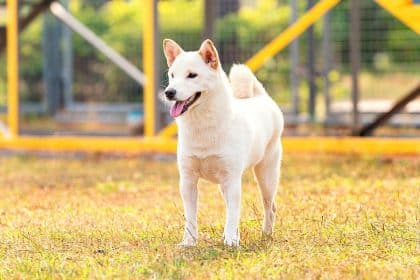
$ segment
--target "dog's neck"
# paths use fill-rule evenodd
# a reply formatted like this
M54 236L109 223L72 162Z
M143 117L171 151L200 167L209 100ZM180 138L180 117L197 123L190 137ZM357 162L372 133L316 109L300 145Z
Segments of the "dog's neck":
M192 138L196 141L203 139L204 142L217 141L217 139L224 130L223 128L233 116L233 94L232 94L229 81L222 69L220 69L218 75L220 75L210 92L205 92L201 98L205 98L207 99L183 117L177 121L180 132L185 137Z

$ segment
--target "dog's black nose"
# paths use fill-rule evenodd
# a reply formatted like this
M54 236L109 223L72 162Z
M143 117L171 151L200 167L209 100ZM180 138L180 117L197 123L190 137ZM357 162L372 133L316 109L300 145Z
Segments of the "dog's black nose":
M168 88L165 92L165 94L168 100L174 100L174 98L176 94L176 90L171 88L169 90Z

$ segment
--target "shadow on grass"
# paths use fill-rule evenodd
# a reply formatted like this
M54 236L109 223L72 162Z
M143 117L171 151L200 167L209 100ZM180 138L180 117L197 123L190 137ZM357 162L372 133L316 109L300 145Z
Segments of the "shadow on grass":
M199 240L197 246L189 247L177 247L176 251L182 256L195 261L203 261L216 260L225 258L234 259L241 256L249 255L249 256L269 253L275 248L281 247L288 241L276 236L267 236L260 233L257 234L252 230L243 233L244 238L241 241L240 246L236 247L228 246L224 245L221 238Z

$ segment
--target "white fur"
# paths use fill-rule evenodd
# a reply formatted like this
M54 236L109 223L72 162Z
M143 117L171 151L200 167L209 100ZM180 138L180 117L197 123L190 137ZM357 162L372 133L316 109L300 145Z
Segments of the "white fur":
M190 246L195 245L198 237L197 224L197 184L199 177L219 184L226 203L226 220L224 232L224 244L231 246L239 246L239 223L241 196L241 176L247 168L253 168L261 192L264 209L263 233L272 234L275 216L274 201L280 174L280 165L282 154L280 139L283 129L283 116L277 105L269 96L261 84L245 65L236 65L232 68L229 81L218 61L217 52L209 39L205 41L198 52L187 52L181 51L174 57L166 50L177 46L173 41L165 40L164 44L165 54L168 60L169 88L176 89L177 100L185 100L198 91L202 92L201 97L183 114L176 119L178 127L178 163L180 178L180 189L183 201L186 221L183 240L179 245ZM215 61L210 62L203 58L203 48L214 52ZM198 73L197 77L193 79L186 78L189 72Z
M257 80L255 76L247 66L242 64L234 64L231 69L229 74L229 78L233 92L234 96L238 98L247 98L256 96L262 94L267 94L261 83Z

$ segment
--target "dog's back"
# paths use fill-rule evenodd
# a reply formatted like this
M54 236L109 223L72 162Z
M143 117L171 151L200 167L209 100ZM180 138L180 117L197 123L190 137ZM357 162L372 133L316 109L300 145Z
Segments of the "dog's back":
M250 69L245 64L237 64L232 66L229 75L229 79L233 94L236 100L233 104L239 118L248 123L248 125L254 126L253 131L258 132L255 138L268 134L273 134L272 137L267 136L267 138L279 138L283 130L283 116L279 107L268 94L261 83L257 79Z

